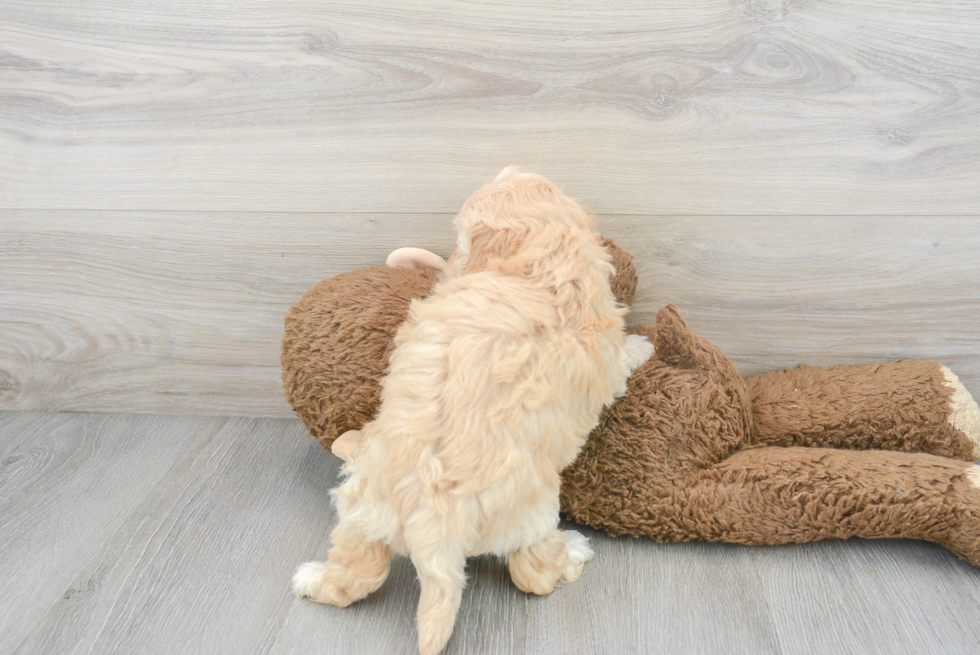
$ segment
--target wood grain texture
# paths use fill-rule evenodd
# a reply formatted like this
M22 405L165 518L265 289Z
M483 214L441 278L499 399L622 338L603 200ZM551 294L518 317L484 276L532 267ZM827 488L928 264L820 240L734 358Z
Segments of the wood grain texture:
M0 423L0 528L0 652L11 653L52 605L65 595L72 596L71 583L177 459L192 437L206 430L212 420L204 418L122 415L34 414L18 413Z
M0 444L19 442L13 450L50 463L24 468L49 473L14 479L16 494L0 493L0 591L0 651L22 655L52 652L270 654L332 653L412 655L416 649L415 616L419 588L410 561L396 558L386 585L363 601L343 610L292 598L287 585L295 564L326 555L335 515L326 493L338 480L338 462L308 438L297 421L0 412ZM876 653L973 653L980 639L980 573L936 545L905 541L830 541L799 546L755 547L702 543L658 544L646 539L616 538L571 525L590 536L596 555L579 582L561 586L549 597L533 597L515 589L501 560L485 557L468 562L469 581L446 655L469 653L547 655L733 653L804 655L819 652ZM9 524L11 498L30 496L32 523ZM163 474L141 478L130 460L139 452ZM62 455L34 456L47 451L56 441ZM99 456L78 456L86 442ZM183 451L160 457L161 447Z
M748 549L721 544L659 544L646 539L610 538L597 531L578 528L589 536L597 553L580 582L561 588L562 595L533 606L528 618L528 653L539 655L558 652L579 655L595 653L727 653L745 655L782 653L777 634Z
M0 9L0 208L38 208L416 212L451 212L478 186L505 165L516 163L549 175L602 214L977 214L980 210L980 142L975 138L980 110L980 6L972 0L855 0L834 3L787 0L712 0L704 2L622 0L574 5L558 2L223 2L119 0L94 4L44 0L7 0Z
M284 316L293 302L322 278L382 262L390 249L415 244L447 255L455 243L447 215L404 215L140 212L9 211L0 222L0 408L25 409L292 416L281 392L279 350ZM699 217L599 216L600 229L636 256L641 282L632 321L650 324L663 304L675 302L698 333L717 343L746 374L804 363L814 365L916 358L941 360L956 371L973 394L980 397L980 219L967 217Z
M69 582L75 593L65 592L16 652L20 653L83 652L112 653L236 653L267 652L285 614L293 602L288 583L297 564L309 559L331 521L332 509L327 491L336 483L336 467L322 467L327 457L294 420L221 419L218 428L203 434L189 444L167 478L161 481L106 541L96 557ZM142 438L166 440L169 435L161 432Z
M934 544L904 540L878 542L855 539L792 546L750 550L765 604L769 607L783 653L802 655L833 652L894 654L941 653L968 653L980 646L980 579L975 568ZM816 598L838 598L838 603L822 603ZM935 621L940 616L949 620Z
M7 212L0 222L0 375L0 408L63 410L69 409L292 416L281 390L278 358L284 318L291 304L319 280L344 271L381 263L392 249L414 242L444 251L452 243L447 218L343 215L184 213ZM441 239L426 233L438 224Z
M980 397L980 273L976 253L980 251L980 217L915 218L881 217L734 218L730 217L669 218L653 217L643 222L630 219L604 221L607 233L624 235L623 244L635 256L641 281L633 316L643 323L651 322L658 308L671 301L679 307L697 333L712 341L731 357L744 375L805 363L819 365L889 361L906 358L939 360L961 375L972 394Z

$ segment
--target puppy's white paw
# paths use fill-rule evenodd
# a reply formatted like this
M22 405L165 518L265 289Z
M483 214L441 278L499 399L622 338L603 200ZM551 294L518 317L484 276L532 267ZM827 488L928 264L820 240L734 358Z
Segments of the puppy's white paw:
M292 591L299 598L311 598L315 600L319 596L327 566L324 562L312 561L299 565L292 579Z
M654 346L646 336L633 334L626 337L625 350L628 365L631 372L647 361L653 355L655 350Z
M561 572L560 579L564 582L572 582L578 580L584 569L584 564L593 558L594 552L591 548L588 538L576 531L569 530L564 532L565 536L565 552L568 562Z

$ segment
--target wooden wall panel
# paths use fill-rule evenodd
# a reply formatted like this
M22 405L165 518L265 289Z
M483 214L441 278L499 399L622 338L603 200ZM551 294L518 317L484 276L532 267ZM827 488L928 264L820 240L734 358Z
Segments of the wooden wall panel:
M6 0L0 8L0 208L223 211L450 212L503 165L516 164L548 174L602 214L941 215L979 214L980 4L972 0L853 0L847 3L756 0L561 2L259 2Z
M382 262L392 248L416 244L448 255L454 243L448 215L261 213L6 211L0 221L0 408L290 416L280 388L278 354L283 318L292 302L320 278ZM660 305L675 302L698 332L721 346L746 374L791 365L877 361L909 357L941 359L959 373L972 392L980 397L980 231L977 219L960 217L697 217L600 216L601 229L635 255L642 278L633 320L650 323Z

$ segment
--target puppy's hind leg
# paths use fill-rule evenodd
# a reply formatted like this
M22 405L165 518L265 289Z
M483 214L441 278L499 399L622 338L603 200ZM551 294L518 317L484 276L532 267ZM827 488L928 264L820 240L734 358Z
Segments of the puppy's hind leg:
M508 563L511 576L516 586L526 592L541 595L551 594L558 581L571 582L576 580L581 576L585 562L592 558L593 552L586 537L577 532L555 530L542 540L508 554Z
M341 520L331 535L332 545L327 563L308 562L299 566L292 580L293 592L297 597L310 599L316 602L344 607L365 597L380 587L388 576L391 558L390 548L381 542L368 542L360 532L351 523Z

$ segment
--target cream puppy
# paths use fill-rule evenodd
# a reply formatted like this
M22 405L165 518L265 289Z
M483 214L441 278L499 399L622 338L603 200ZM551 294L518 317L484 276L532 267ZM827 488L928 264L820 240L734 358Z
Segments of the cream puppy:
M422 585L417 618L421 655L439 654L451 636L465 581L466 557L488 553L506 556L512 579L522 591L548 595L559 581L577 580L592 553L585 536L558 528L560 471L575 459L604 406L625 392L628 374L653 352L648 341L632 339L627 349L623 315L610 290L609 277L614 271L590 215L544 178L508 168L467 201L455 220L459 246L447 264L410 252L409 264L445 268L430 297L412 302L408 318L397 334L377 418L364 427L344 468L346 479L334 492L339 517L327 563L301 564L292 581L295 594L318 602L345 606L374 592L386 580L392 553L410 556Z

